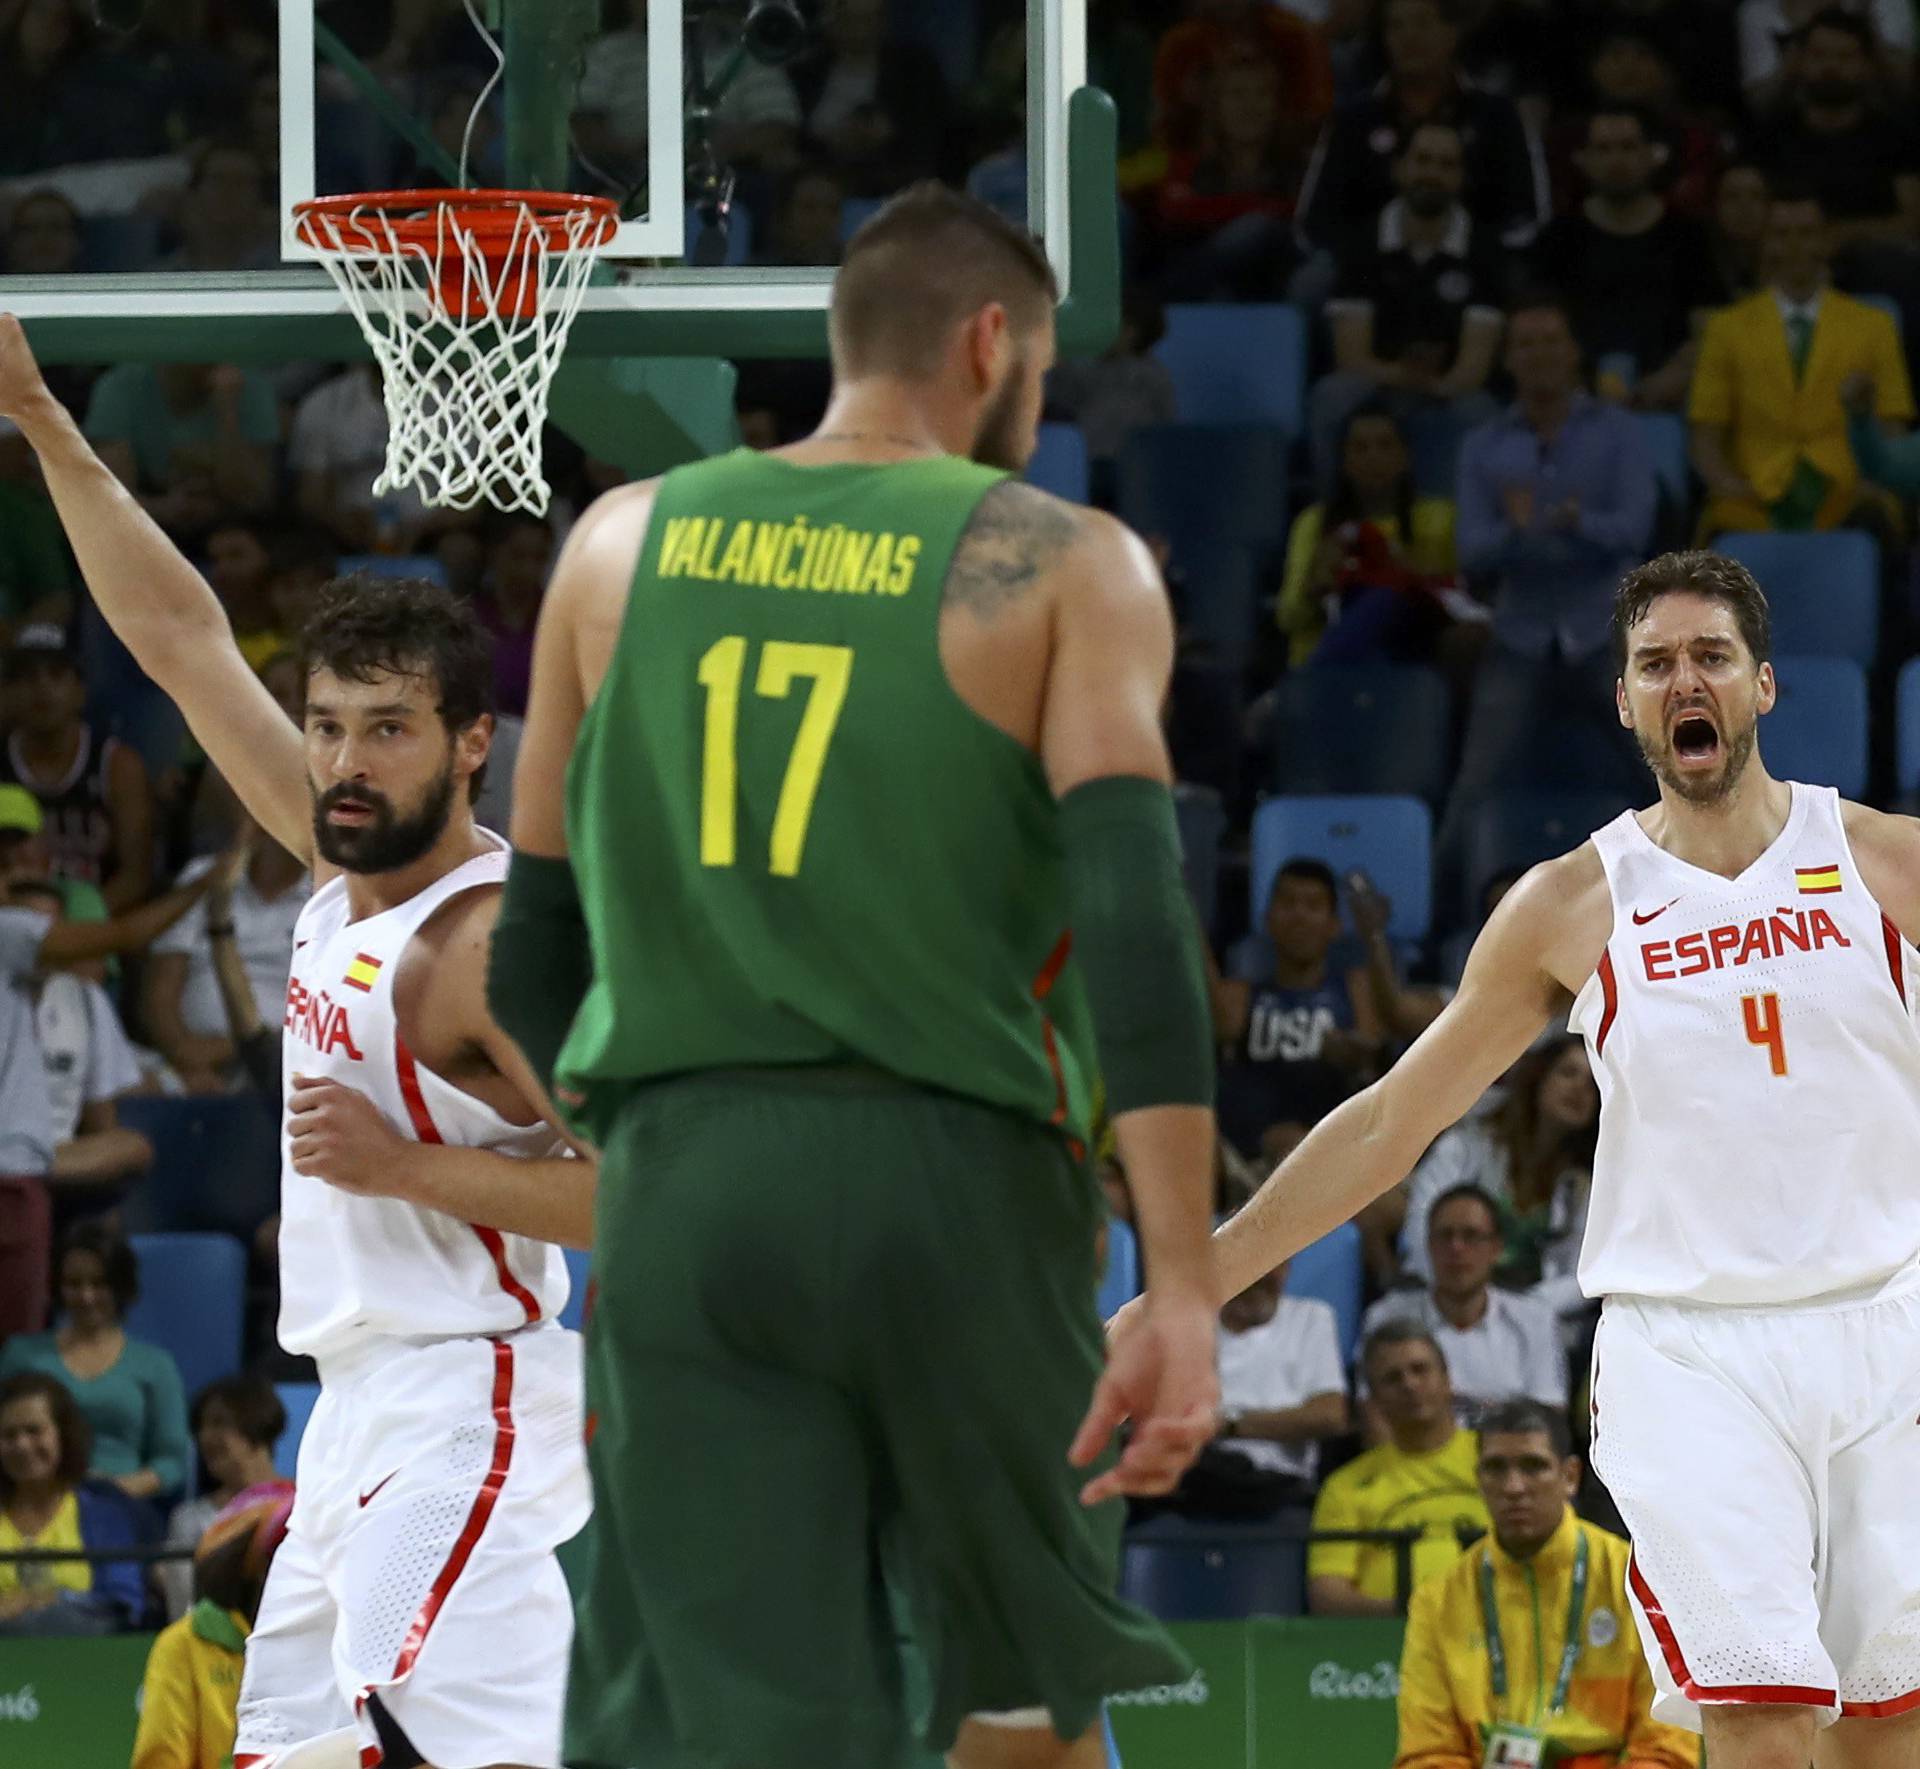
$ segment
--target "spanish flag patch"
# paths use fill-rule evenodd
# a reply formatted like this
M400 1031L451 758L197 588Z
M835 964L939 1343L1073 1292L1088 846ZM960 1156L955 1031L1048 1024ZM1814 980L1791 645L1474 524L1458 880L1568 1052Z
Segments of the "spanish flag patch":
M364 992L371 992L383 965L383 960L359 952L348 966L344 978L345 983Z
M1795 869L1796 884L1799 894L1827 894L1840 892L1842 888L1841 872L1837 864L1825 866Z

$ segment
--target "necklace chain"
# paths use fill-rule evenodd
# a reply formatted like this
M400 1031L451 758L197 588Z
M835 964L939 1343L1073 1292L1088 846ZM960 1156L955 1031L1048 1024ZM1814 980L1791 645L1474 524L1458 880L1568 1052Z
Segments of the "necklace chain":
M807 440L815 442L854 442L887 443L921 452L936 453L941 451L938 444L893 433L850 431L816 433Z

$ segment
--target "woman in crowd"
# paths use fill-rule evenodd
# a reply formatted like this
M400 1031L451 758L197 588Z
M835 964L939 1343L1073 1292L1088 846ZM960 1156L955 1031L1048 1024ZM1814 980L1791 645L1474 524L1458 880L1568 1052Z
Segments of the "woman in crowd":
M1440 1137L1411 1177L1401 1247L1405 1270L1430 1279L1426 1226L1432 1201L1455 1186L1471 1182L1486 1191L1500 1208L1505 1254L1495 1278L1510 1287L1529 1290L1567 1319L1583 1314L1588 1305L1577 1284L1576 1271L1585 1223L1598 1118L1598 1094L1581 1039L1569 1035L1531 1050L1512 1070L1506 1101L1495 1114L1465 1121Z
M271 1384L259 1376L235 1375L211 1383L194 1398L190 1421L201 1464L203 1491L173 1508L166 1539L168 1547L193 1548L223 1509L244 1492L292 1487L275 1473L274 1447L287 1426L286 1410ZM193 1602L193 1571L189 1564L178 1561L159 1564L155 1569L170 1621L185 1614Z
M1454 505L1449 499L1415 495L1410 448L1396 418L1381 406L1364 404L1349 417L1342 435L1339 466L1330 497L1300 512L1290 531L1276 618L1288 637L1290 665L1422 660L1430 656L1450 617L1431 589L1454 575Z
M134 1507L114 1486L86 1479L91 1437L87 1422L70 1392L53 1375L23 1370L0 1381L0 1637L97 1635L120 1631L138 1621L145 1606L139 1566L131 1561L89 1562L84 1552L131 1547L136 1540ZM20 1550L65 1551L71 1559L25 1562L5 1557Z
M0 1351L0 1378L27 1369L48 1374L72 1392L91 1429L93 1475L111 1482L129 1497L147 1501L169 1498L185 1486L190 1445L184 1393L178 1369L165 1349L129 1338L122 1321L138 1292L138 1265L131 1247L118 1232L97 1221L77 1224L62 1240L56 1265L61 1324L52 1332L14 1337Z

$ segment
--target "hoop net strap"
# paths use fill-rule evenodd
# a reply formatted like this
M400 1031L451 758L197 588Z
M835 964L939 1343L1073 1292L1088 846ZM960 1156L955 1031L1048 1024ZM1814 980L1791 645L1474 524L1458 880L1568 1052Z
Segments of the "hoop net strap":
M545 514L551 495L542 470L542 436L551 384L599 253L618 225L613 205L600 199L509 193L452 192L324 199L299 206L296 227L340 288L379 365L389 431L384 467L373 487L376 496L411 487L427 505L467 510L486 500L501 510Z

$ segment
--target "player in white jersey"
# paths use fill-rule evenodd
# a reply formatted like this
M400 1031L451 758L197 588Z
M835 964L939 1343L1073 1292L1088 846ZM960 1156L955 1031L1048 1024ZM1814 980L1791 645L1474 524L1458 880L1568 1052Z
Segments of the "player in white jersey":
M94 600L143 668L180 706L196 736L263 830L313 867L316 888L297 925L285 1026L287 1090L281 1229L282 1343L317 1360L324 1389L300 1449L296 1508L247 1648L235 1768L546 1769L558 1762L572 1608L553 1551L582 1527L588 1510L578 1337L555 1324L568 1292L560 1246L589 1244L594 1165L569 1151L525 1059L487 1014L484 970L507 852L470 814L492 737L490 644L465 603L428 583L349 581L328 587L305 636L305 730L292 725L245 662L214 593L97 457L45 387L16 323L0 314L0 409L32 443Z
M1226 1299L1391 1187L1570 1002L1602 1089L1602 1118L1580 1281L1605 1304L1595 1352L1595 1457L1635 1541L1631 1588L1663 1718L1705 1730L1713 1769L1873 1769L1920 1764L1920 1054L1912 941L1920 931L1920 824L1769 777L1756 750L1757 720L1775 704L1765 597L1743 566L1710 553L1666 555L1628 575L1615 606L1619 708L1657 778L1659 801L1526 875L1486 925L1453 1002L1382 1080L1325 1118L1216 1240L1217 1294Z

